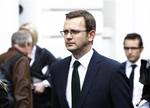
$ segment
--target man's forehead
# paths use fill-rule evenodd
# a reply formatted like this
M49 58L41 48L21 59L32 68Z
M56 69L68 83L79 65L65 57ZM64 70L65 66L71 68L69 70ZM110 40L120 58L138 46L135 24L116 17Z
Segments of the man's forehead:
M134 46L135 46L139 45L139 40L137 39L126 39L125 41L125 45Z
M64 24L65 27L70 26L75 26L73 27L80 26L84 26L85 28L85 22L83 17L75 17L77 18L67 19L66 20Z

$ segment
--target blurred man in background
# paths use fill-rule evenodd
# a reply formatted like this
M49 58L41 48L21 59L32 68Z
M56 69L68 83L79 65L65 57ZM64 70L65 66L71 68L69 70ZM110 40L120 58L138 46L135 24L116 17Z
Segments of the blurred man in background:
M130 89L132 97L132 101L134 106L134 108L137 108L136 103L137 105L140 101L142 96L142 93L143 85L139 82L140 74L141 58L140 57L143 50L143 43L142 39L140 35L136 33L129 33L131 34L127 34L127 35L124 39L123 46L124 44L124 51L127 58L127 62L126 60L123 64L125 73L129 80L130 84Z
M32 105L32 95L31 80L30 71L29 60L27 56L32 46L32 41L31 34L25 31L18 31L13 34L11 40L12 46L7 52L0 55L0 65L1 65L8 60L12 59L12 57L18 54L22 55L21 56L15 63L11 65L11 72L9 78L10 76L10 83L11 81L10 88L10 92L13 92L12 95L14 98L14 105L10 107L4 107L7 108L33 108Z

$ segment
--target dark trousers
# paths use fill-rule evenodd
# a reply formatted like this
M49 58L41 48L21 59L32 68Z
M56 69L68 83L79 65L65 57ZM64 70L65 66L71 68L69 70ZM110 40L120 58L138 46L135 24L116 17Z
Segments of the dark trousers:
M33 108L51 108L51 88L46 88L44 93L40 94L37 94L33 93Z
M143 99L148 100L146 101L150 101L150 85L144 85L143 89L142 98Z

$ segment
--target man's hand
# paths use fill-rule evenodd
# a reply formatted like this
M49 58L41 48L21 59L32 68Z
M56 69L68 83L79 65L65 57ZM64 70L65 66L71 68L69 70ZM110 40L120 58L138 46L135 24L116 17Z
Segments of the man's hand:
M45 87L43 83L44 82L40 82L33 84L34 88L34 92L36 93L40 93L39 94L44 92L45 91Z

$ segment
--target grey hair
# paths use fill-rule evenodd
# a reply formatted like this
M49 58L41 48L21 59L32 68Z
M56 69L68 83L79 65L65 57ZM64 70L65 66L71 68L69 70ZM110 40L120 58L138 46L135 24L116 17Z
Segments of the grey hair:
M20 46L26 46L24 45L32 43L32 38L31 34L24 30L19 30L21 31L18 31L14 33L13 34L11 38L11 41L12 45L17 44Z

